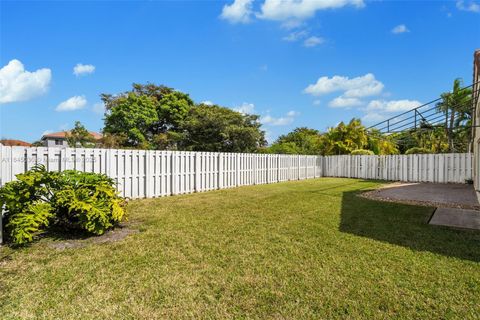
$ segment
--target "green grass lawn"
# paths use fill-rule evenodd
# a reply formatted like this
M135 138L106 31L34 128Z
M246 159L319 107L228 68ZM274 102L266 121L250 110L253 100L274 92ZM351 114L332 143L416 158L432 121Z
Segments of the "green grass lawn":
M28 247L19 249L0 248L0 319L42 318L55 319L277 318L341 318L362 319L384 318L466 319L480 318L480 232L449 229L426 224L434 208L377 202L357 197L358 191L378 187L378 182L345 179L324 178L320 179L248 187L165 198L134 201L129 204L130 227L140 230L117 243L91 243L83 247L60 250L52 248L52 243L65 239L44 238Z

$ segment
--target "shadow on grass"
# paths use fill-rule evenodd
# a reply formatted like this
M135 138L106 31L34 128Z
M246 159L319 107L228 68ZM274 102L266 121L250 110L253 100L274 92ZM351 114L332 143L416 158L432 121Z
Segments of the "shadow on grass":
M95 236L88 232L80 229L76 229L63 227L59 226L52 226L47 232L43 234L43 238L48 238L54 240L82 240L87 239L93 236Z
M343 193L342 201L340 231L389 243L409 248L416 251L426 251L451 257L480 262L480 232L473 230L461 230L429 225L428 221L433 212L434 208L430 207L423 207L370 200L358 196L359 191L348 191Z
M34 235L33 241L21 244L16 244L10 241L6 236L2 245L9 248L14 249L28 248L42 239L48 239L54 241L79 241L88 239L96 236L81 230L75 229L63 229L57 226L52 226L46 231L40 232Z
M118 239L122 239L129 234L138 230L132 229L130 224L124 222L114 226L114 227L107 230L101 235L97 235L78 228L69 228L56 225L52 225L46 231L40 232L34 235L33 241L21 244L15 244L7 240L2 245L11 249L18 249L31 247L34 244L43 239L46 239L54 244L72 244L73 248L79 244L84 243L88 241L100 243L117 241ZM1 263L1 256L0 261Z

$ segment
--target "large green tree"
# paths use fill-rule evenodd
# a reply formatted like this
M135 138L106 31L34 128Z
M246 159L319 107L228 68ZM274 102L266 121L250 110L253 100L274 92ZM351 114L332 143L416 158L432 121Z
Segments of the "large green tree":
M177 138L179 147L184 150L199 151L246 152L255 152L261 147L266 146L265 134L260 128L259 117L255 115L243 114L228 108L223 107L216 105L209 105L201 104L196 107L191 109L185 120L180 126L181 132Z
M394 138L390 135L386 135L375 129L368 129L367 132L367 145L365 148L374 152L374 154L381 155L385 155L398 154L399 152L398 145Z
M367 132L364 126L362 125L360 120L354 118L347 124L341 122L335 127L329 128L327 132L323 135L322 144L322 154L329 155L334 155L349 154L354 150L363 149L367 146L368 140Z
M194 106L194 102L190 99L189 95L162 85L157 85L149 83L144 85L134 83L131 90L118 95L102 94L101 97L106 107L106 125L111 115L120 107L125 109L125 99L133 96L147 98L150 100L156 114L154 117L151 113L150 103L146 111L150 118L148 127L143 126L138 129L142 132L128 133L119 129L114 132L107 130L112 135L106 137L105 143L109 144L118 144L129 147L145 147L158 149L175 148L177 142L176 137L180 126L189 112ZM131 139L134 134L138 138ZM130 122L127 118L124 122ZM128 118L128 113L124 114ZM125 135L128 137L126 140Z
M115 103L108 106L105 116L105 125L103 131L107 136L123 137L120 143L123 147L146 148L150 148L153 135L151 129L158 121L158 116L154 99L148 96L140 95L131 92L126 95L115 97Z
M285 135L281 135L269 148L268 151L272 153L291 154L307 154L311 155L320 154L321 148L322 139L319 131L305 127L300 127L295 129L291 132Z
M264 133L260 128L258 116L244 114L219 106L195 105L188 95L165 86L160 86L153 84L133 84L132 90L118 95L104 94L100 95L106 106L104 136L104 145L110 147L126 147L183 150L242 152L254 152L265 145Z

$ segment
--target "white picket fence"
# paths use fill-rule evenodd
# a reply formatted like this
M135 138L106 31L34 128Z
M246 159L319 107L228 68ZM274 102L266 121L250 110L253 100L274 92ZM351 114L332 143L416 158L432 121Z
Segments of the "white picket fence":
M154 197L205 191L235 187L239 186L272 183L283 181L322 177L322 156L231 153L201 152L98 149L46 148L7 147L2 146L0 150L0 186L14 179L16 174L24 172L37 164L43 164L49 171L58 171L72 169L88 172L104 173L116 181L118 190L122 196L132 198Z
M404 155L374 156L353 156L349 155L333 156L328 156L324 157L324 165L323 170L326 176L371 179L394 181L417 182L452 183L464 183L468 180L472 180L473 174L472 165L473 159L473 155L469 153L454 153L450 154L426 154Z
M323 156L197 152L101 149L43 148L10 147L0 146L0 186L14 179L16 174L25 172L37 164L44 164L48 170L57 171L72 169L89 172L103 173L113 178L117 184L117 188L122 196L133 198L156 197L228 188L239 186L262 184L327 176L419 182L462 183L472 178L472 154L397 155L391 156Z

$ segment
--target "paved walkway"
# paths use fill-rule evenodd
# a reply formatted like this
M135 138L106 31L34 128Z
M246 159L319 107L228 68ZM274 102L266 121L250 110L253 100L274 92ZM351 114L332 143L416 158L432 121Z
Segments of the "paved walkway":
M438 207L430 221L431 224L473 229L480 229L480 206L476 194L472 185L462 184L446 184L424 183L394 183L375 191L371 192L366 195L368 198L387 201L400 202L411 204L424 205Z
M446 208L437 208L434 214L429 223L435 225L440 225L454 227L474 229L480 229L480 211L464 209Z

